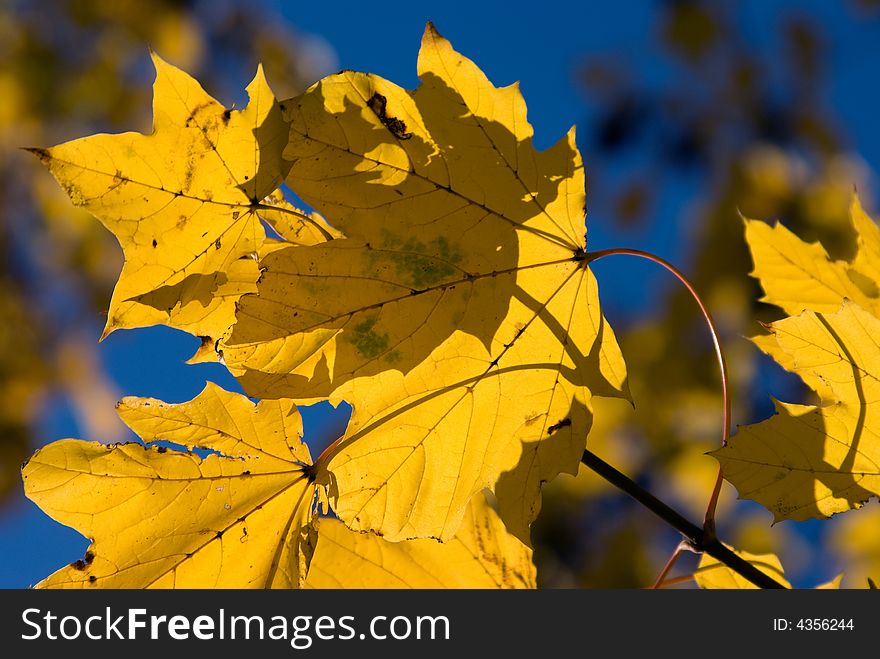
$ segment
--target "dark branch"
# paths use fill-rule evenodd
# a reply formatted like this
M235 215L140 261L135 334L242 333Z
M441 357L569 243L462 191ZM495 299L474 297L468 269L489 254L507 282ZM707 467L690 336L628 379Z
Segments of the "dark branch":
M584 450L582 463L613 485L628 494L674 528L681 532L695 551L707 553L760 588L777 589L785 587L737 555L721 543L713 534L709 539L705 539L703 530L688 520L619 471L588 450Z

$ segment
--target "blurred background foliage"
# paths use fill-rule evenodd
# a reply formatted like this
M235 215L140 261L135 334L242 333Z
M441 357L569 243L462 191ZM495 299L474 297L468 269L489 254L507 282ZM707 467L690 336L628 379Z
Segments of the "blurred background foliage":
M87 213L72 206L63 191L35 160L18 147L49 145L95 132L150 131L152 70L148 45L196 77L206 88L223 99L241 99L243 85L262 62L278 96L285 98L295 94L325 69L327 53L317 44L304 43L295 30L263 3L199 2L192 0L73 0L66 2L6 1L0 15L0 168L0 248L4 257L0 266L0 456L0 497L20 487L19 464L45 439L31 436L48 401L66 400L84 437L113 442L125 434L113 408L120 393L98 364L94 327L103 324L111 291L121 268L122 255L113 236Z
M780 318L781 312L760 303L739 216L781 221L805 239L821 241L835 257L846 257L854 247L847 212L854 187L876 219L875 178L827 101L829 38L821 21L797 9L771 13L770 43L753 44L734 3L690 0L655 0L656 16L649 49L668 75L659 77L613 50L585 53L571 83L582 88L586 106L578 134L587 166L590 222L609 223L634 246L650 247L652 236L675 235L674 224L688 227L687 241L675 247L676 264L693 279L720 327L732 378L734 422L754 422L771 414L768 391L785 400L802 400L807 392L740 337L758 333L758 322ZM97 355L97 340L122 257L115 240L96 220L71 206L61 189L20 146L45 146L95 132L150 131L151 70L147 46L190 73L221 101L244 103L242 90L260 61L279 99L296 93L334 67L332 50L320 40L302 35L271 3L201 2L194 0L73 0L66 2L11 0L0 13L0 315L0 497L20 498L19 464L37 447L57 438L40 436L41 420L50 405L67 405L82 437L110 442L128 436L115 415L114 402L123 394ZM621 401L597 400L590 448L694 520L701 521L718 463L703 454L718 445L720 432L720 385L710 339L693 300L656 266L632 264L628 282L610 281L613 270L597 264L603 299L627 359L635 407ZM533 535L542 587L643 587L652 583L678 541L677 534L583 468L577 478L561 477L545 488L544 506ZM880 506L875 502L830 522L770 525L771 515L756 505L738 501L727 485L719 509L719 535L745 551L779 553L794 584L809 587L846 571L845 586L863 588L869 575L880 581ZM840 5L850 21L871 24L880 44L880 1L851 0ZM669 278L646 311L636 312L626 300L641 280ZM668 188L677 190L676 216L661 197ZM696 558L683 558L673 575L686 575L696 564Z
M673 230L658 196L673 185L685 190L679 203L690 235L677 261L708 305L721 333L731 377L734 423L753 423L772 414L768 392L784 400L805 401L808 392L741 337L759 334L760 324L784 316L778 309L762 304L744 239L741 217L781 221L806 241L820 240L834 258L849 258L855 247L848 214L854 188L871 211L875 211L875 178L827 101L830 39L819 19L797 9L771 14L769 43L754 41L736 3L665 0L660 3L651 50L673 74L659 81L626 65L621 53L608 52L588 57L579 70L579 81L593 109L583 149L588 167L589 214L615 223L638 244L640 236ZM650 314L615 327L626 359L635 408L618 401L597 400L596 425L588 438L591 448L696 521L702 520L717 465L703 454L718 446L721 420L720 380L710 336L691 296L658 267L629 264L646 278L668 277L670 284ZM676 534L582 468L578 480L559 479L549 486L536 532L537 560L553 567L538 572L542 585L644 586L653 582L677 542ZM778 553L795 584L813 585L845 571L844 586L863 587L880 566L878 502L829 522L785 523L770 528L771 515L757 505L735 501L736 491L727 484L719 508L719 536L744 551ZM880 29L880 2L839 3L853 21L868 21ZM596 264L604 300L613 296L614 285ZM698 558L683 559L676 574L686 574Z

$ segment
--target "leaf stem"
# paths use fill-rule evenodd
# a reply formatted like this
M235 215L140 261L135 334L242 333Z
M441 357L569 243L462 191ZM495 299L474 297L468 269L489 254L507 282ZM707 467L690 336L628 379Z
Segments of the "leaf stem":
M725 358L716 326L708 309L690 280L675 266L661 257L642 250L627 248L612 248L586 253L586 261L590 263L605 257L615 255L629 255L645 259L660 265L675 276L685 287L697 303L710 331L720 371L723 403L723 413L721 447L726 446L730 435L731 409L728 372ZM722 472L719 468L704 518L703 529L709 539L715 536L715 513L723 482Z
M710 555L760 588L779 589L785 587L736 554L720 542L714 534L708 535L700 528L609 464L588 450L584 450L581 462L614 486L628 494L678 531L685 537L688 546L697 552L704 552Z
M677 585L691 581L695 579L694 573L671 578L664 580L660 588L666 588L672 586Z
M672 554L651 587L651 589L657 589L661 588L665 581L668 574L672 569L683 552L690 549L690 544L686 541L681 541L676 547Z

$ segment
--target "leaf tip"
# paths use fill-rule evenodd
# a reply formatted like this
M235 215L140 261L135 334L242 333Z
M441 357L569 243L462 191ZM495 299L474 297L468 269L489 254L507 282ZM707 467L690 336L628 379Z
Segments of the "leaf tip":
M442 43L447 41L439 32L432 21L427 21L424 33L422 39L422 48L429 45L435 47Z
M273 100L276 98L266 77L264 68L262 62L259 62L255 74L252 80L246 88L249 99L253 100L258 97L262 91L267 91Z
M614 397L619 398L627 402L634 411L636 408L636 403L631 391L627 375L623 377L622 383L618 384L609 383L614 391Z
M166 60L159 55L157 51L151 46L148 47L151 60L153 63L154 67L158 72L159 68L168 64Z
M41 162L46 163L51 159L51 155L48 149L36 147L21 147L23 150L33 154L40 159Z
M111 333L120 327L115 321L115 320L108 316L108 319L106 323L98 340L99 343L103 342Z

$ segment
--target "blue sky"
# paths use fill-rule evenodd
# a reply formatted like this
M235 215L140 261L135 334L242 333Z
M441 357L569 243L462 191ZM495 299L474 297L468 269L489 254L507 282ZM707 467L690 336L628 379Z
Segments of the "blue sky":
M337 67L374 72L409 88L416 86L416 57L425 22L430 19L458 50L477 62L497 86L519 81L527 103L537 146L542 149L559 139L571 125L584 125L595 108L575 79L575 70L587 55L611 54L659 84L674 72L663 67L653 54L656 2L512 2L379 3L375 2L274 2L298 30L321 39L333 50ZM854 148L875 172L880 171L880 133L875 126L880 90L876 82L880 64L880 36L876 23L855 24L840 8L841 2L762 2L755 0L741 3L738 19L757 42L768 39L770 18L783 7L797 7L819 17L831 38L828 104L840 118ZM116 332L99 346L99 356L121 393L181 401L193 397L209 378L230 389L240 389L224 369L215 365L186 366L182 364L196 348L197 340L165 328ZM0 563L0 587L25 587L82 555L88 543L76 533L53 522L22 497L0 510L0 552L9 559ZM659 210L664 219L651 224L643 235L623 234L600 216L588 216L591 249L623 245L651 250L680 264L686 259L690 228L684 223L681 205L692 191L683 179L664 192ZM76 422L61 404L38 431L46 441L77 435ZM627 306L633 310L649 305L658 290L651 285L627 288ZM597 267L600 281L629 278L627 265ZM306 412L307 426L338 425L340 419L325 415L326 407L318 412ZM588 175L589 190L590 152L581 144ZM101 328L91 328L96 341Z

